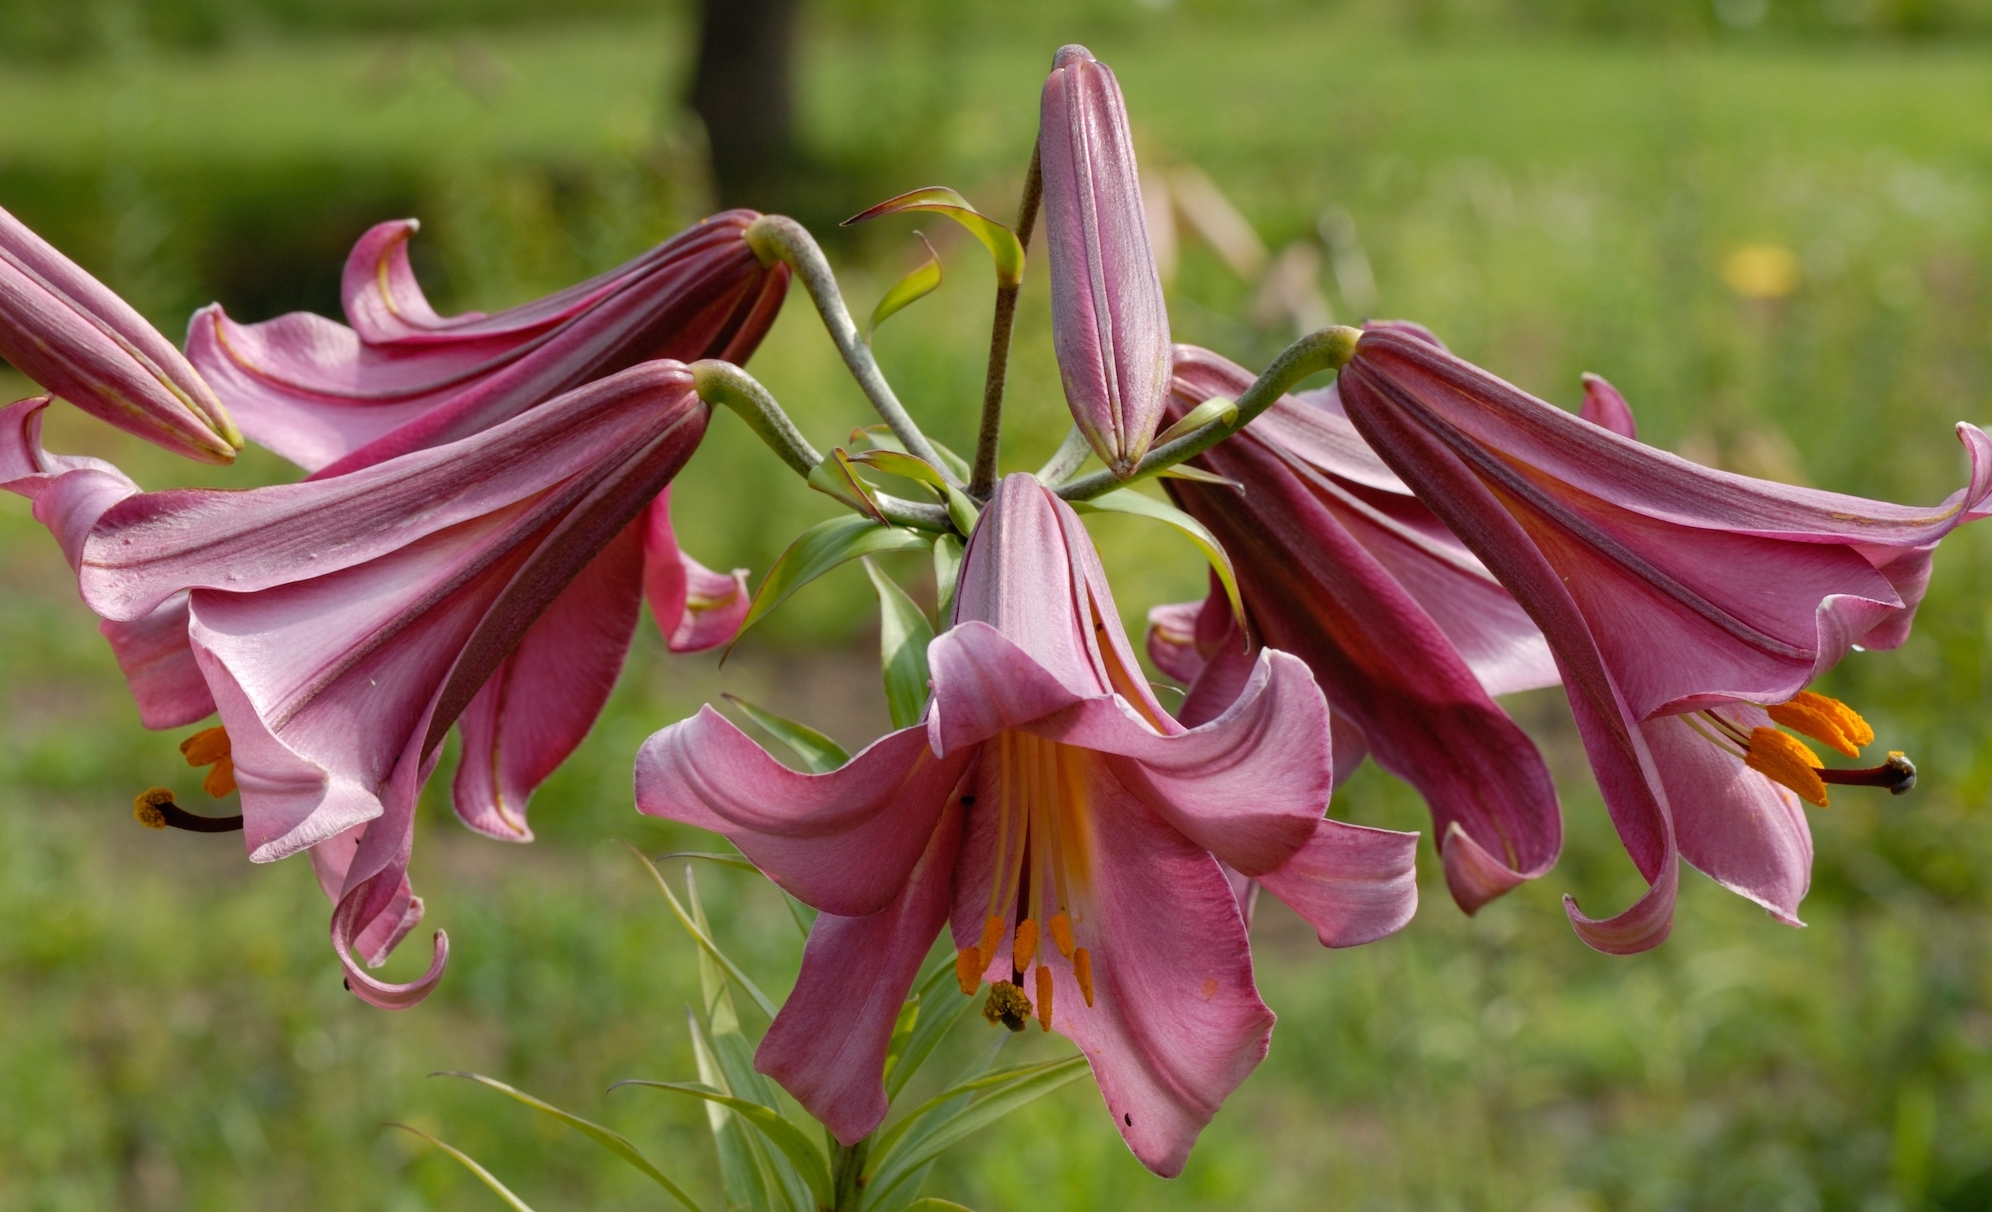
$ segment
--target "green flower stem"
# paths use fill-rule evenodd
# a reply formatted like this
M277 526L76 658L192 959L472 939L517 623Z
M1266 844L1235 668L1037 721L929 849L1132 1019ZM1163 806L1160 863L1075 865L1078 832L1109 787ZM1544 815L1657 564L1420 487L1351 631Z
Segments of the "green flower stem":
M768 390L744 370L730 363L708 359L691 364L695 389L701 400L711 406L731 408L786 464L806 478L823 459L785 413Z
M1150 451L1127 480L1118 479L1106 470L1058 486L1057 494L1068 501L1088 500L1164 470L1206 451L1245 427L1296 383L1320 371L1341 369L1353 355L1362 330L1334 325L1301 338L1281 353L1236 402L1239 411L1231 421L1217 420Z
M1042 483L1048 486L1056 487L1072 476L1093 451L1081 430L1074 424L1053 456L1035 473L1035 477Z
M978 502L987 501L996 480L1003 401L1006 385L1007 365L1021 280L1009 281L999 274L980 427L968 494ZM1042 178L1039 151L1034 147L1014 232L1020 247L1028 249L1042 197Z
M857 1212L863 1192L861 1180L869 1154L871 1138L867 1137L850 1147L839 1145L832 1136L832 1173L835 1202L833 1212Z
M907 413L883 375L870 348L851 319L826 258L806 229L787 216L765 215L749 226L744 238L764 263L779 260L789 265L805 286L851 374L876 410L908 452L935 466L957 488L961 483Z

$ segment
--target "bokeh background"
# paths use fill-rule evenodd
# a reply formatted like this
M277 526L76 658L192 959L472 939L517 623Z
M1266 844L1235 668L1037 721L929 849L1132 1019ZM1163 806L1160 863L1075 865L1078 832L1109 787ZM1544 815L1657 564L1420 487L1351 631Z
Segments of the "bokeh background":
M1178 234L1170 301L1176 334L1259 365L1304 325L1383 314L1425 321L1466 356L1567 407L1585 369L1607 374L1630 396L1648 440L1735 470L1909 502L1936 501L1962 479L1953 421L1992 421L1992 2L1977 0L800 0L793 17L792 116L773 167L714 180L705 129L689 110L699 12L670 0L0 0L0 200L178 334L191 308L217 298L239 319L335 308L344 250L373 221L418 215L417 268L443 310L506 307L618 263L733 195L800 215L824 235L856 310L918 259L909 219L838 233L836 219L900 189L945 181L1000 216L1014 210L1051 50L1083 39L1121 76L1153 194L1168 192ZM433 795L420 821L413 877L455 950L442 990L417 1010L386 1015L344 994L325 942L326 905L301 862L252 869L233 838L151 833L131 821L130 795L156 782L198 795L171 736L143 732L55 547L19 501L0 506L0 1209L494 1209L497 1201L451 1162L382 1123L414 1122L480 1156L541 1210L659 1207L655 1189L577 1136L433 1069L482 1069L623 1129L716 1206L721 1203L698 1109L606 1085L621 1077L687 1078L694 951L617 837L656 852L710 842L631 811L628 761L644 735L731 690L860 745L885 727L867 585L854 567L807 588L728 660L668 657L647 624L606 718L532 806L539 842L514 848L469 836ZM1827 682L1920 764L1922 785L1903 800L1843 789L1813 820L1820 855L1799 931L1688 873L1672 941L1634 959L1591 954L1566 929L1557 897L1573 891L1593 912L1630 903L1640 886L1612 837L1556 692L1512 702L1557 772L1571 836L1559 868L1468 921L1452 907L1425 843L1423 910L1397 938L1332 954L1272 901L1254 927L1262 989L1281 1018L1269 1059L1223 1110L1177 1182L1149 1178L1122 1149L1090 1083L1078 1083L957 1150L928 1188L981 1209L1985 1209L1992 1206L1992 845L1988 823L1992 536L1980 528L1946 543L1913 641L1897 652L1856 655ZM966 449L985 351L990 275L980 248L929 222L949 281L879 335L880 358L931 433ZM723 419L680 482L679 533L706 564L764 570L795 530L832 512ZM866 415L799 292L753 366L821 447ZM1064 430L1041 270L1024 291L1007 459L1033 467ZM800 941L773 891L742 872L700 873L725 941L772 990L791 980ZM1195 552L1164 532L1113 518L1095 528L1131 629L1152 605L1201 593ZM295 473L258 454L216 476L61 413L50 446L113 456L148 485L273 482ZM1430 832L1419 802L1370 767L1337 794L1336 815ZM419 938L388 969L413 973Z

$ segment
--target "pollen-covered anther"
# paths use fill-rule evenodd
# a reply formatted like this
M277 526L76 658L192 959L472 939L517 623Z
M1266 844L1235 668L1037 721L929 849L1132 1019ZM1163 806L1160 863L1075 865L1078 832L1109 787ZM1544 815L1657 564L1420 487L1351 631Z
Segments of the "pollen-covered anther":
M1090 951L1086 948L1081 947L1074 950L1072 961L1075 979L1079 985L1085 1003L1090 1009L1094 1004L1094 987Z
M980 986L982 973L986 967L986 963L982 958L978 947L972 946L959 950L956 958L955 971L959 986L965 996L972 996Z
M1037 1001L1037 1017L1042 1031L1049 1032L1051 1026L1053 998L1053 980L1051 971L1048 966L1040 965L1035 970Z
M1061 911L1054 914L1047 922L1047 927L1054 944L1060 955L1070 961L1074 955L1074 941L1069 917L1065 912Z
M152 787L136 796L134 802L134 817L145 827L158 830L165 830L169 826L161 805L175 805L173 793L168 789L161 787Z
M1032 1001L1019 986L1009 981L998 981L993 984L982 1012L984 1018L992 1025L1001 1024L1013 1032L1021 1032L1033 1014Z
M1839 700L1805 690L1789 701L1766 708L1771 719L1778 724L1825 744L1848 757L1858 757L1860 748L1874 741L1875 732L1859 714Z
M1034 919L1025 918L1017 927L1013 945L1012 963L1014 970L1020 973L1029 970L1036 956L1038 941L1038 928Z
M233 769L231 743L225 728L217 726L197 732L181 744L180 749L190 766L211 766L203 782L203 789L212 796L219 798L237 790Z
M1822 762L1810 748L1790 735L1771 727L1755 727L1749 735L1745 756L1747 766L1795 792L1803 799L1823 808L1828 804L1825 782L1821 776Z

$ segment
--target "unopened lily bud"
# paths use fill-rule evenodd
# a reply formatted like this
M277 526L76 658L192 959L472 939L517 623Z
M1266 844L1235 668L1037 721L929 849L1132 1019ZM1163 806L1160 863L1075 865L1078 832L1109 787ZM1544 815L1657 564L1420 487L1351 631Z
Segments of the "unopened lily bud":
M0 355L42 387L101 419L178 454L208 462L228 463L243 440L215 393L173 345L127 303L4 210L0 208Z
M1050 261L1056 354L1067 399L1079 429L1114 475L1126 479L1147 451L1162 415L1170 374L1170 337L1163 293L1145 221L1135 158L1122 96L1112 71L1081 46L1061 48L1042 94L1039 151L1042 175L1045 232Z

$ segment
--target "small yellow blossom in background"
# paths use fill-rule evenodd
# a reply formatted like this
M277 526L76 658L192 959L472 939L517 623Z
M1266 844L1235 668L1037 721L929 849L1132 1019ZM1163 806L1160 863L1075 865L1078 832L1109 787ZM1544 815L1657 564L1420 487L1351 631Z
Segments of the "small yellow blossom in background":
M1797 258L1789 248L1773 244L1747 244L1737 248L1726 257L1721 268L1722 277L1734 292L1742 298L1756 300L1778 299L1789 295L1798 285L1802 273Z

